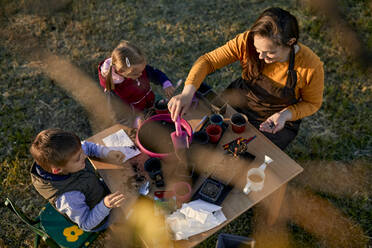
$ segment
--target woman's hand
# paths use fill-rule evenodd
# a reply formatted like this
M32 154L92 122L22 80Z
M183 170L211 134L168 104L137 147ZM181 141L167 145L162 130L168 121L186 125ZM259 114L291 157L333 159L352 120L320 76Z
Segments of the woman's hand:
M117 191L117 192L107 195L104 199L104 205L108 208L114 208L119 207L121 206L123 201L125 198L123 194Z
M168 98L168 99L172 97L174 95L175 89L173 86L171 86L164 89L164 90L166 98Z
M113 150L111 152L110 150L105 159L109 162L111 163L118 164L122 164L124 159L125 159L125 155L122 152Z
M291 110L285 110L274 114L267 119L267 120L262 123L261 124L259 130L265 132L273 133L274 134L283 129L286 122L287 121L291 119L292 119L292 115L290 111Z
M168 108L171 114L172 121L176 121L177 117L178 116L182 117L187 111L189 108L191 104L194 94L196 90L194 86L192 85L186 85L184 88L182 93L171 98L168 103Z

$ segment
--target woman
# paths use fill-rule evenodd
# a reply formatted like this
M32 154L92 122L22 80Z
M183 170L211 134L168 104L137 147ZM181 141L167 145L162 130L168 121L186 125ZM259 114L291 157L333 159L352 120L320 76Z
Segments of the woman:
M282 149L285 149L298 133L301 119L314 113L321 107L324 84L324 76L323 65L318 56L306 46L298 42L299 36L298 24L296 18L288 12L280 8L269 8L263 12L248 31L238 35L224 45L200 57L193 66L188 76L182 93L172 98L167 105L174 121L178 115L186 114L194 94L206 76L216 70L239 60L242 67L242 76L229 85L223 94L226 99L237 111L245 113L248 117L249 121L274 143Z

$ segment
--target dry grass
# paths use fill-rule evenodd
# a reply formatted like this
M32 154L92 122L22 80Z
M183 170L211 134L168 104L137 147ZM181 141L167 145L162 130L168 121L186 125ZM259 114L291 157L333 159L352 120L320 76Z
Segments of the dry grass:
M372 209L371 194L372 128L370 124L372 104L371 69L361 68L357 57L348 51L342 36L336 34L335 26L329 25L330 16L308 6L309 1L205 1L201 0L185 1L93 1L62 1L32 0L16 1L2 0L0 6L0 70L0 133L2 137L0 144L1 202L7 194L13 196L27 214L35 216L44 202L30 184L28 172L31 162L28 147L34 135L45 128L57 127L76 132L83 140L110 124L115 118L104 105L104 96L98 87L96 71L97 64L106 57L121 39L131 40L143 49L150 64L160 68L175 82L180 78L185 78L192 64L198 56L217 47L247 29L259 13L265 8L274 5L291 10L299 19L301 30L301 41L313 49L325 63L325 89L323 106L319 112L303 121L300 134L286 152L304 167L305 171L292 182L288 192L288 203L283 210L283 222L271 228L260 226L260 208L247 212L221 231L247 236L253 236L260 241L261 247L299 247L365 247L372 234ZM358 47L364 47L366 51L372 49L372 29L371 4L367 1L340 0L337 5L344 19L349 25L345 33L352 32L351 40L357 37ZM32 247L32 234L7 210L1 207L0 212L3 217L0 223L0 247ZM241 74L239 65L231 65L208 77L206 81L218 91ZM216 239L216 234L203 243L198 247L214 247ZM93 247L101 247L104 241L102 237ZM92 102L92 98L99 103L97 108Z

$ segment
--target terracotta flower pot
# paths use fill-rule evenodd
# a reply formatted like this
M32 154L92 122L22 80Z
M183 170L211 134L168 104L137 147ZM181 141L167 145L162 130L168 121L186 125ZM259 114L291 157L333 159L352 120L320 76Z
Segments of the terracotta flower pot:
M245 131L245 128L248 121L247 117L243 114L239 113L234 113L231 118L231 122L232 130L236 133L241 133Z
M209 141L209 137L205 130L204 132L203 130L201 131L199 131L193 134L193 143L202 145L207 144Z
M160 100L156 101L154 105L156 114L168 114L169 112L167 104L169 102L165 99L158 99Z
M217 143L219 140L221 136L222 132L222 127L218 125L214 124L209 124L211 125L207 126L206 131L209 137L209 141L212 143Z

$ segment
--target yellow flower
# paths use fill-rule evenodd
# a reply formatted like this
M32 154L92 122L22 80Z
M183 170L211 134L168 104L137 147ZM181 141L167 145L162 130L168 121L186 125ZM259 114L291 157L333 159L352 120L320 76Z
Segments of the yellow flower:
M68 242L74 242L78 240L80 235L82 235L84 233L77 225L73 225L75 226L68 227L64 229L63 234Z

